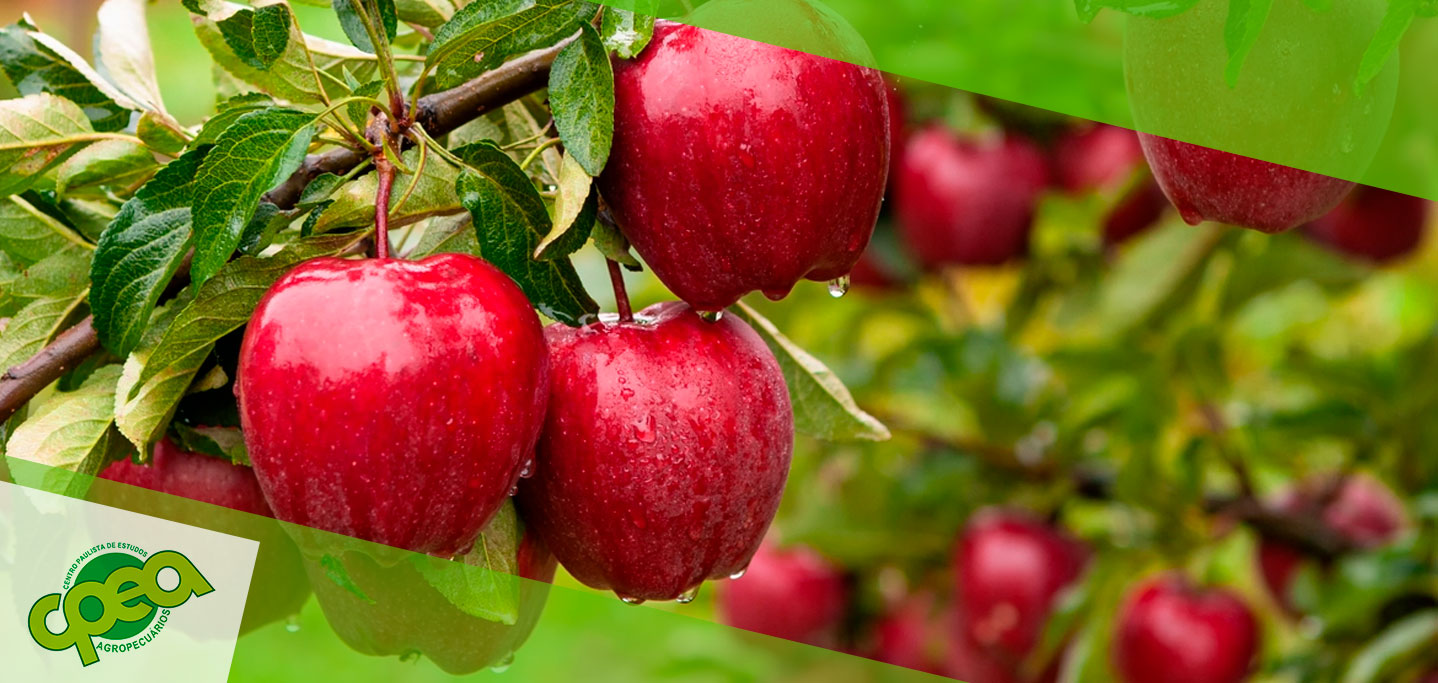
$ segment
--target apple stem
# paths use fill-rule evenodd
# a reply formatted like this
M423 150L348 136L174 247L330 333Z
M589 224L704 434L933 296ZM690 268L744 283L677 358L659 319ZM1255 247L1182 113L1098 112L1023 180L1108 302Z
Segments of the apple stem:
M606 259L608 266L610 277L613 286L620 322L633 322L634 318L624 282L620 264L612 259Z
M378 185L375 203L376 249L376 257L380 259L388 259L390 246L388 232L390 197L395 175L395 169L382 148L375 153L375 164L378 177Z

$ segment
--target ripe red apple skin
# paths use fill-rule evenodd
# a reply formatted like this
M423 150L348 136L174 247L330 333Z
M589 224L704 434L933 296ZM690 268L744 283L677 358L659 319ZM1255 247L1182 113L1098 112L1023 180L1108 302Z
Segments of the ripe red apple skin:
M524 481L517 499L523 519L574 577L592 587L611 590L630 600L673 600L708 579L724 578L743 570L760 544L780 502L792 452L794 429L788 394L778 363L758 335L734 315L707 323L684 303L668 302L649 307L629 323L601 321L579 329L553 325L546 330L553 370L549 406L533 477Z
M515 484L538 439L547 395L547 360L541 324L520 289L498 269L470 255L442 254L420 261L319 259L304 263L280 279L265 295L250 321L241 347L236 388L246 444L265 496L279 519L410 550L446 557L466 552Z
M1352 182L1166 138L1140 133L1139 137L1144 153L1161 188L1186 222L1195 225L1207 220L1251 228L1267 233L1283 232L1320 217L1336 206L1354 186Z
M1079 578L1087 563L1088 553L1085 545L1048 525L1017 511L988 509L978 512L969 522L959 540L955 555L958 638L1010 671L1016 671L1036 644L1059 592Z
M1318 510L1320 499L1332 481L1322 477L1306 481L1296 489L1285 492L1277 502L1277 507L1290 512L1320 517L1326 525L1360 549L1377 548L1391 542L1408 528L1409 521L1402 502L1386 485L1366 474L1359 473L1348 477L1324 508ZM1258 560L1260 571L1272 596L1290 614L1298 613L1289 598L1292 582L1307 559L1302 551L1277 540L1264 538L1260 543Z
M721 620L727 625L772 636L833 649L838 643L838 631L848 600L847 586L841 572L817 553L806 547L777 548L766 542L754 555L743 577L720 584L718 591L718 609Z
M1087 128L1072 130L1058 140L1054 150L1054 171L1059 188L1071 194L1122 189L1146 163L1137 135L1131 130L1105 124L1096 124ZM1151 176L1147 174L1120 198L1104 219L1103 234L1105 244L1115 245L1143 232L1160 218L1168 203L1161 190Z
M264 588L246 601L239 631L242 635L298 613L310 596L310 586L304 575L299 551L284 531L272 520L273 516L252 469L215 457L184 451L166 438L155 444L149 464L139 465L127 459L113 462L98 475L101 479L224 507L258 516L247 518L235 515L204 514L180 501L170 504L151 495L140 495L132 489L97 484L90 489L89 498L94 502L193 525L199 523L215 531L260 541L251 585Z
M1113 652L1115 669L1126 683L1236 683L1248 677L1258 650L1259 636L1258 625L1251 611L1238 597L1222 589L1207 589L1194 586L1185 577L1169 573L1152 578L1134 588L1121 610L1114 637Z
M1415 252L1422 242L1430 205L1429 200L1373 187L1360 186L1334 209L1306 226L1306 235L1341 253L1376 264L1389 263Z
M599 185L625 236L668 289L700 311L719 311L755 289L774 299L783 298L799 279L829 281L848 274L868 242L878 215L889 163L889 115L883 78L876 70L689 26L659 21L651 44L635 59L615 63L615 130L612 151Z
M501 664L525 642L536 625L543 610L557 564L551 554L526 535L517 550L519 576L527 580L520 583L519 614L515 624L509 625L464 613L439 592L407 561L388 566L360 552L343 553L340 560L350 581L366 595L368 601L335 583L317 561L304 562L318 603L334 632L353 650L371 656L405 656L420 653L450 674L463 675Z
M165 438L154 446L150 463L145 465L135 463L128 459L113 462L100 473L100 478L229 508L238 511L269 517L273 515L252 469L215 457L184 451Z
M962 140L940 125L932 125L914 135L906 145L895 185L894 200L901 234L912 256L926 269L936 269L946 265L996 265L1025 256L1036 202L1048 180L1047 164L1036 145L1012 135L1000 140Z

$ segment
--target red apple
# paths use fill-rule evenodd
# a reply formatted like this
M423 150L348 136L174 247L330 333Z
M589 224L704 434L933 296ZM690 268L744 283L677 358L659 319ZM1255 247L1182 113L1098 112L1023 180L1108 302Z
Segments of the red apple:
M239 633L243 634L298 613L311 593L300 563L300 554L288 536L271 518L272 514L252 469L219 458L185 451L166 439L155 444L149 464L140 465L126 459L109 464L98 476L102 480L128 485L122 487L96 483L87 496L95 502L259 541L251 585L255 587L246 602ZM208 513L182 501L141 493L132 486L248 513L255 516Z
M765 543L754 555L744 575L719 586L718 609L721 620L731 626L772 636L833 649L838 643L838 631L847 603L847 587L840 571L811 549L800 547L780 549Z
M697 310L719 311L755 289L774 299L783 298L800 279L831 281L849 273L872 235L884 191L890 150L885 82L876 70L690 26L659 21L651 44L636 59L615 64L615 127L612 151L599 185L624 234L662 282Z
M445 253L417 262L387 259L347 260L327 258L306 262L285 275L266 293L250 321L241 347L236 388L247 448L266 497L279 519L410 550L448 557L465 552L514 487L538 440L548 388L546 351L541 324L521 291L503 272L472 256Z
M1010 671L1017 671L1037 642L1059 592L1079 578L1087 562L1088 551L1080 542L1046 524L1019 512L991 509L979 512L969 522L959 540L955 558L959 639L965 640L987 659L995 661Z
M1186 222L1195 225L1207 220L1251 228L1267 233L1282 232L1318 218L1336 206L1353 187L1352 182L1166 138L1139 133L1142 148L1160 186Z
M518 618L514 624L504 624L467 613L449 601L409 561L390 565L358 551L343 552L339 561L350 586L343 587L331 577L332 571L316 561L306 560L305 567L326 620L341 640L359 653L375 656L410 656L421 653L449 674L464 675L488 667L505 665L534 629L545 604L557 563L543 547L526 534L517 549L517 574L525 580L520 582Z
M154 446L149 464L138 464L126 459L112 463L99 474L100 478L186 498L266 517L273 517L253 470L221 458L184 451L167 439L163 439Z
M1365 474L1355 474L1347 477L1336 492L1329 492L1332 478L1320 477L1305 482L1296 489L1285 492L1276 503L1280 509L1321 519L1326 525L1360 549L1377 548L1391 542L1407 528L1409 523L1402 501L1383 483ZM1274 539L1263 539L1259 548L1259 563L1260 571L1270 592L1284 609L1292 613L1296 611L1289 598L1290 587L1297 573L1307 560L1302 551ZM1319 509L1324 495L1331 496L1326 505Z
M953 611L927 593L917 593L908 596L888 610L873 626L872 658L886 663L944 676L950 664L950 643L953 631Z
M550 402L533 478L525 481L518 498L522 515L572 576L592 587L612 590L628 601L684 599L705 580L731 576L745 569L775 515L787 476L794 438L793 417L783 376L772 353L754 331L735 315L708 323L686 304L671 302L651 306L629 322L602 321L577 329L554 325L546 331L552 363Z
M1016 136L989 140L961 139L942 126L933 125L913 136L906 147L895 183L895 202L900 231L911 253L924 268L934 269L947 265L996 265L1026 255L1036 201L1047 182L1046 164L1039 149L1029 142Z
M1054 166L1058 184L1064 191L1074 194L1098 191L1112 192L1123 189L1134 181L1134 176L1146 167L1137 134L1127 129L1103 124L1096 124L1084 129L1071 131L1059 140L1054 151ZM1147 172L1144 177L1126 191L1104 219L1104 242L1111 245L1119 243L1145 230L1158 220L1168 204L1157 184Z
M1333 210L1306 226L1306 235L1340 252L1362 260L1380 264L1397 260L1414 252L1422 242L1430 204L1429 200L1373 187L1361 186Z
M1238 597L1223 589L1208 589L1195 586L1178 574L1165 574L1146 581L1133 590L1121 610L1113 643L1114 667L1125 683L1236 683L1247 678L1252 668L1259 644L1258 626L1251 611Z
M952 641L949 653L946 675L968 683L1051 683L1057 678L1053 672L1045 672L1038 680L1030 681L1023 680L1012 662L1002 661L995 655L987 651L980 646L961 637Z

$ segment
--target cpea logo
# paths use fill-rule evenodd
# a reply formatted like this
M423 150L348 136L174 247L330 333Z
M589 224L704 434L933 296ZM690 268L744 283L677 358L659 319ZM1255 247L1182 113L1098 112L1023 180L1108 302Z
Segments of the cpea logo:
M48 650L59 651L75 648L83 666L89 666L99 661L99 652L112 653L128 652L149 644L163 631L173 609L185 604L191 597L203 596L215 591L211 584L184 554L168 550L151 554L132 544L119 542L97 544L79 556L67 571L62 592L45 595L32 604L28 617L29 632L37 644ZM64 628L58 632L51 630L51 615L58 612L63 616Z

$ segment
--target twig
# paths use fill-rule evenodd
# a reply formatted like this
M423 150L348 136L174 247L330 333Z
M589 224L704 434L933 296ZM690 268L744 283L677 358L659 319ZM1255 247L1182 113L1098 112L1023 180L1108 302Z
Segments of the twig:
M620 322L628 323L634 320L630 301L628 297L624 282L622 271L619 264L611 259L606 259L609 273L614 292Z

